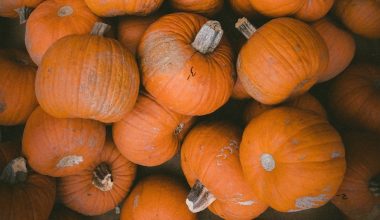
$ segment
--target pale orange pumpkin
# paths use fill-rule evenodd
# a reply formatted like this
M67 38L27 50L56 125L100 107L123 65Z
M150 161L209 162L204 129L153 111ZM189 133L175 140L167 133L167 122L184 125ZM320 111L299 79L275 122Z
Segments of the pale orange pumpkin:
M170 3L173 8L179 11L182 11L196 13L202 14L207 16L211 16L213 15L222 9L223 5L223 0L169 0Z

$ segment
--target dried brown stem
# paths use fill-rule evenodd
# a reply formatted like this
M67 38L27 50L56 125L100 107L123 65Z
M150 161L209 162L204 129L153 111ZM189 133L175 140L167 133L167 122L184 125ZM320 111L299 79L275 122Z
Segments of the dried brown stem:
M102 191L108 191L112 189L113 185L113 181L112 174L108 165L104 162L97 166L93 172L93 179L92 184L96 187Z
M197 34L194 41L193 41L191 45L199 52L203 54L212 53L219 44L221 40L223 35L223 31L219 22L218 21L210 20L205 23Z
M238 20L235 25L235 29L236 28L248 39L256 32L256 28L249 22L247 18L244 17L239 19Z
M208 190L199 180L196 180L196 181L187 197L186 202L186 203L188 207L191 212L196 213L204 210L205 209L216 200L215 196L210 192Z

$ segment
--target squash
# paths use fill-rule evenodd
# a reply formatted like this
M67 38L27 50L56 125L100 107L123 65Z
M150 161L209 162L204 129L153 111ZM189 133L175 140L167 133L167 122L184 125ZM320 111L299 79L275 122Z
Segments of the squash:
M125 115L125 117L120 121L113 124L113 136L115 143L122 155L134 163L145 166L157 166L169 160L175 155L179 148L183 135L192 124L192 117L178 114L157 103L153 98L147 95L140 95L134 108L130 113Z
M26 160L22 157L20 157L20 145L11 142L0 143L0 206L1 214L0 218L5 220L16 219L14 220L22 219L35 220L48 219L50 213L54 204L56 192L56 184L54 178L53 178L39 174L27 169Z
M223 36L223 31L218 21L207 21L206 18L199 15L187 13L172 13L162 17L152 24L145 32L139 46L138 53L140 60L143 84L147 91L162 105L178 113L185 115L205 115L213 112L227 102L231 94L234 82L232 58L232 51L227 41Z
M306 21L314 21L319 19L325 16L330 10L333 7L335 0L304 0L304 4L303 5L294 15L295 18L300 19Z
M27 121L24 131L22 142L22 149L23 153L27 159L30 166L36 171L42 174L57 177L73 175L85 169L99 157L102 151L105 139L105 126L99 122L86 119L59 119L51 116L38 107L33 112Z
M121 213L120 220L141 220L145 219L166 220L174 220L178 219L185 220L193 220L197 219L195 214L191 213L187 208L184 202L186 197L187 190L184 185L171 177L160 175L152 175L154 176L149 176L139 181L133 189L121 208Z
M345 171L345 153L342 141L337 131L330 125L326 119L318 115L294 108L286 107L279 107L265 112L250 121L244 131L240 148L240 160L243 172L253 191L259 199L277 211L286 212L294 212L322 206L334 197L343 179Z
M91 35L70 35L62 38L55 42L45 54L37 72L36 81L36 94L38 102L45 111L55 117L60 118L79 118L92 119L107 123L118 121L127 113L132 110L138 96L139 84L139 74L137 65L135 59L132 54L121 45L118 41L100 36L107 29L107 25L100 23L96 23L94 27Z
M215 122L206 122L196 125L189 133L184 140L181 151L181 166L188 182L192 189L187 198L186 202L189 208L193 212L198 212L204 210L211 204L210 210L224 219L251 219L256 217L266 210L267 205L263 203L257 198L244 178L239 159L239 146L241 138L241 131L236 127L225 122L217 121Z
M59 179L58 187L58 194L63 203L69 208L85 215L101 215L113 209L122 201L129 191L136 174L136 165L131 162L122 156L112 141L108 140L105 145L99 157L94 161L84 170L73 175L63 177Z
M10 49L6 50L0 50L0 64L1 68L0 75L0 80L1 84L0 89L0 125L17 125L25 122L37 105L37 100L35 96L35 87L34 85L37 68L30 59L27 53L20 50Z
M233 88L233 92L232 93L231 98L240 100L244 99L248 99L252 97L246 91L241 80L238 76L235 84Z
M258 14L258 13L252 6L249 0L229 0L230 5L233 11L237 13L239 15L247 17L252 17Z
M211 16L215 14L222 9L223 5L223 0L169 0L169 1L171 5L175 10L189 12L202 14L206 16Z
M0 1L0 17L9 17L11 18L20 17L20 23L25 23L25 22L33 8L37 7L40 3L44 1L45 0L4 0Z
M256 100L264 104L278 104L292 97L298 96L309 90L316 82L321 74L327 68L329 58L327 46L321 36L312 28L303 22L290 18L276 18L263 25L257 30L245 19L241 19L236 23L236 27L249 39L239 52L237 63L237 70L240 80L248 94Z
M43 56L51 45L59 39L65 36L75 34L89 34L96 21L97 23L100 19L92 13L83 0L47 0L38 6L29 17L26 24L25 41L26 47L33 61L38 65L40 65Z

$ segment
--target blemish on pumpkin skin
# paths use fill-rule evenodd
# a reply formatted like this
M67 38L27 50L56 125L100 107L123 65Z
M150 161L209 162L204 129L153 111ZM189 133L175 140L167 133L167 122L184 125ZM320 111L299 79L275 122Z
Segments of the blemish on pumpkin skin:
M220 150L218 154L216 156L216 162L217 166L221 166L223 161L223 160L227 159L230 155L234 154L239 149L238 142L234 140L230 140L229 144L227 146L223 146Z
M299 144L299 140L295 139L292 139L291 141L293 145L298 145Z
M341 153L339 152L332 152L331 157L333 159L335 159L341 157Z
M313 208L325 203L328 201L327 195L325 194L320 194L322 195L314 196L307 196L298 198L295 202L296 210L291 210L288 212L297 211Z
M134 197L133 204L133 208L136 208L138 205L139 199L139 195L137 195Z
M250 206L254 204L256 202L252 200L247 200L249 201L238 202L239 205L246 206Z
M78 165L83 162L83 156L74 155L70 155L70 156L63 157L56 165L57 168L62 168L71 167L77 165Z
M0 113L5 111L6 107L5 103L0 103Z

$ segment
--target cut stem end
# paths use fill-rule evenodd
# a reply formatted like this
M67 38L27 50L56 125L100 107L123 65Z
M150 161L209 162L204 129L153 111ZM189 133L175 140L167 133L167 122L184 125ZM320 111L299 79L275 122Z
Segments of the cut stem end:
M92 184L97 188L102 191L106 192L111 190L113 186L113 180L111 172L109 166L104 162L97 166L93 172L93 179Z
M255 33L257 29L249 22L247 18L244 17L239 19L238 20L235 24L235 28L236 28L248 39Z
M9 162L2 172L0 177L0 181L11 184L14 184L24 182L27 178L27 173L26 162L25 158L21 157L18 157Z
M104 36L104 34L110 30L111 26L107 24L100 22L96 22L94 25L90 34L93 35Z
M26 21L30 15L32 11L32 8L24 7L20 8L15 9L19 16L20 22L20 24L22 24L26 23Z
M221 40L223 35L223 31L221 26L219 22L214 20L209 20L202 26L200 30L197 34L194 41L191 45L199 52L203 54L205 54L213 52L219 44Z
M210 192L208 190L199 180L196 180L196 181L187 197L186 202L187 205L189 209L192 213L196 213L204 210L211 204L216 200L215 196Z

